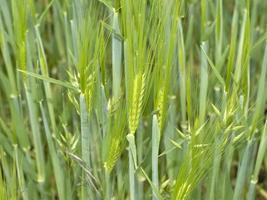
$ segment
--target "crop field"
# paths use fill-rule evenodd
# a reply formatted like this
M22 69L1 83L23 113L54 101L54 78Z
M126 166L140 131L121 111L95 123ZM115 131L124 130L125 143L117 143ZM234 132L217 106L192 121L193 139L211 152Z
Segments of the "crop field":
M0 0L0 200L196 200L267 200L267 9L267 0Z

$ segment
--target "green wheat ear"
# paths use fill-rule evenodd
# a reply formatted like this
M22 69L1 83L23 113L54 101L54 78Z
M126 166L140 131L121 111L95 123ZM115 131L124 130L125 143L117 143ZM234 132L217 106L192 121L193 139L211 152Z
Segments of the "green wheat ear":
M90 75L87 81L87 86L84 92L86 104L87 105L88 113L90 113L92 109L92 99L95 87L95 83L94 83L96 78L95 75L95 73L94 73Z
M115 103L110 103L109 110L109 122L108 132L106 138L106 144L103 146L106 146L106 149L104 161L104 167L106 171L110 173L114 167L122 152L125 146L126 140L125 141L126 127L126 122L127 124L126 115L126 109L121 100L119 101L115 99Z
M123 148L123 142L124 138L120 137L116 138L116 134L113 138L109 139L108 144L107 150L107 154L104 163L104 169L110 174L114 167L122 152Z
M121 141L117 139L113 138L110 143L108 155L106 161L104 163L104 168L110 173L114 167L116 163L117 159L118 160L121 153Z
M144 99L145 85L145 74L142 74L140 73L136 75L133 84L133 92L131 96L130 102L129 113L129 122L128 120L129 125L130 133L133 134L135 133L138 127L139 121Z
M19 47L19 62L18 60L19 65L22 70L26 70L26 49L25 42L22 42L20 46Z

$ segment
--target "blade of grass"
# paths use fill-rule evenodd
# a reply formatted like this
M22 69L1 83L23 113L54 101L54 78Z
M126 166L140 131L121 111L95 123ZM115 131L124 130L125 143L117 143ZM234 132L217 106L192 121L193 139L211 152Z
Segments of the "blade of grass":
M72 90L76 92L80 91L79 90L71 84L66 82L61 81L53 78L48 77L44 75L40 75L35 73L21 70L18 69L18 71L25 74L38 79L45 81L61 86Z
M256 186L258 182L258 178L261 166L263 162L264 156L266 154L267 142L267 122L266 120L264 127L262 131L261 140L260 138L260 143L257 155L256 162L250 183L249 190L247 195L247 199L250 200L254 200L255 198L255 194Z
M40 106L42 117L43 122L45 130L46 137L49 149L49 153L51 156L52 164L54 169L54 173L56 181L56 184L58 192L59 198L60 200L64 200L65 199L64 174L64 170L63 170L58 157L54 143L52 139L52 135L50 131L47 118L43 107L42 102L39 103Z
M158 165L159 165L158 160L159 147L160 141L160 132L158 122L156 115L153 115L152 130L152 152L151 156L152 160L152 182L155 187L156 188L158 189L159 188L159 184ZM153 200L157 200L156 194L153 193L153 197L152 198Z
M36 162L38 174L37 175L37 180L39 183L43 183L45 180L45 168L44 155L41 137L39 125L37 116L37 112L36 105L35 105L30 92L26 85L25 86L26 92L26 96L28 107L29 112L30 122L32 133L34 146L36 157Z

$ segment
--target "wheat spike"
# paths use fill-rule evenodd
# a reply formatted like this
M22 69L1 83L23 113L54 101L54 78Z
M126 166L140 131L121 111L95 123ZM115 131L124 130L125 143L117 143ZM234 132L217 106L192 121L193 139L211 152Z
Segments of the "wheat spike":
M133 92L132 97L129 114L129 125L130 133L133 134L134 134L138 126L138 124L142 108L144 96L145 86L145 75L139 74L135 77L133 87Z

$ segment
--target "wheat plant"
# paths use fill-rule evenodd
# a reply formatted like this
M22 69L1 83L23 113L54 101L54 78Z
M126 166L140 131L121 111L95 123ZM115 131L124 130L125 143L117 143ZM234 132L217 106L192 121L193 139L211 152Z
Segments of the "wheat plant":
M75 0L0 0L0 200L25 200L50 199L71 200L75 199L92 200L166 200L207 200L262 200L267 199L267 111L267 1L263 0Z

